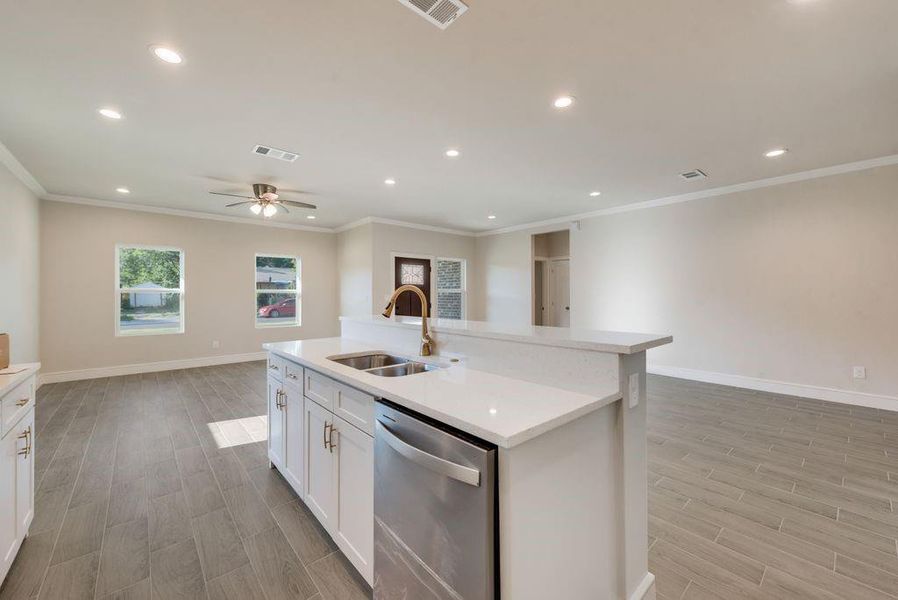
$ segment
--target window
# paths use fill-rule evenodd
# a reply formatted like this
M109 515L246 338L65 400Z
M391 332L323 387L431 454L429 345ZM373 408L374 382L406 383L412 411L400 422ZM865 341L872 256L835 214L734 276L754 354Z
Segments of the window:
M273 255L256 255L255 262L256 327L297 326L301 324L301 262L299 258Z
M184 333L184 270L183 253L180 249L136 246L116 246L116 336Z
M438 258L436 262L437 280L436 286L437 290L437 304L436 317L446 319L464 319L466 307L466 266L464 260Z

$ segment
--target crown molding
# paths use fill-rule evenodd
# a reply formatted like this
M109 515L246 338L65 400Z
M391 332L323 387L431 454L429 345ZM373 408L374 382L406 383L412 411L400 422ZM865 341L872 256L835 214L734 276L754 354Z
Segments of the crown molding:
M67 203L111 209L127 210L165 215L249 225L287 229L320 233L334 233L333 229L267 220L264 221L248 218L185 210L137 204L108 201L82 197L46 193L41 196L41 200Z
M349 223L334 229L333 232L340 233L367 224L378 224L389 225L440 233L470 237L474 237L477 233L469 231L427 225L395 220L376 217L367 217Z
M737 184L628 204L576 214L475 233L474 237L481 237L534 229L586 219L670 205L702 199L808 180L849 173L898 164L898 154L883 157L821 168Z
M39 198L47 194L46 190L16 158L2 142L0 142L0 162L22 183Z

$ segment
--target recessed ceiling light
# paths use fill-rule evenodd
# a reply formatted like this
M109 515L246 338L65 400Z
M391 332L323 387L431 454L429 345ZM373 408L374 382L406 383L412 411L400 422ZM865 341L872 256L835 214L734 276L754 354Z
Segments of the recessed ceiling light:
M459 156L460 154L459 150L455 149L450 149L446 150L445 155L450 158L455 158Z
M384 184L389 185L387 186L392 186L396 184L396 180L391 178L389 178L384 180Z
M488 215L487 219L492 220L496 219L496 215Z
M316 219L316 216L314 215L307 215L306 219L312 220Z
M183 62L181 55L176 50L162 46L154 45L149 47L156 57L167 63L174 64L179 64Z
M591 197L597 197L601 195L601 192L599 191L593 191L588 195Z
M557 108L562 109L570 107L574 102L574 97L565 95L566 96L561 96L555 99L553 103L554 107Z
M128 188L124 187L119 187L114 190L118 193L125 195L130 194L130 190Z
M119 120L123 118L123 115L118 111L111 108L105 107L98 110L99 114L109 119L115 120Z
M781 157L789 151L784 148L776 148L778 149L773 149L765 153L766 158L774 158Z

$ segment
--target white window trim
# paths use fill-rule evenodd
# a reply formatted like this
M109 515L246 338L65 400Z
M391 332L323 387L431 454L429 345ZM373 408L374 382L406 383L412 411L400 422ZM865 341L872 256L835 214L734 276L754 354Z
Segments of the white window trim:
M114 325L115 337L130 337L154 335L175 335L184 333L186 325L185 300L186 291L185 280L185 250L176 247L133 244L115 244L115 277L114 300ZM122 331L121 326L121 293L147 293L146 289L140 288L120 288L120 252L125 249L139 249L165 251L177 251L179 255L179 288L165 288L153 289L152 293L179 293L179 304L180 324L178 328L137 330L133 331Z
M467 320L467 307L468 303L467 292L467 259L454 257L437 257L431 261L434 274L432 285L434 289L433 298L434 296L434 314L439 315L438 295L440 291L447 292L461 292L461 317L459 320ZM462 271L461 278L462 288L449 288L440 290L438 286L438 261L447 261L460 262Z
M253 268L253 304L254 310L253 317L256 329L271 329L297 327L301 327L302 321L302 260L300 256L271 253L259 252L254 255ZM291 292L279 292L261 291L256 288L256 276L257 260L259 257L282 258L291 259L296 261L296 287L295 294L297 306L295 317L295 321L291 323L270 323L272 324L259 323L258 314L258 305L257 298L260 293L278 293L286 295Z

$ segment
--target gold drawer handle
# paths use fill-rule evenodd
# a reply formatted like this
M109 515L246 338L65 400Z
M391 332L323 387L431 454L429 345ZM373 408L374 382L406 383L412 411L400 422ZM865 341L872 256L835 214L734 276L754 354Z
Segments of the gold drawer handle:
M330 432L328 438L328 444L330 452L333 453L333 451L336 446L336 445L333 441L333 436L335 432L336 431L337 431L333 425L331 425L330 430Z
M23 398L23 399L16 401L16 405L20 407L24 406L28 404L30 400L30 398Z
M31 436L31 427L29 425L23 433L18 435L17 438L26 440L26 446L22 449L17 452L17 454L26 457L30 454L32 449Z

